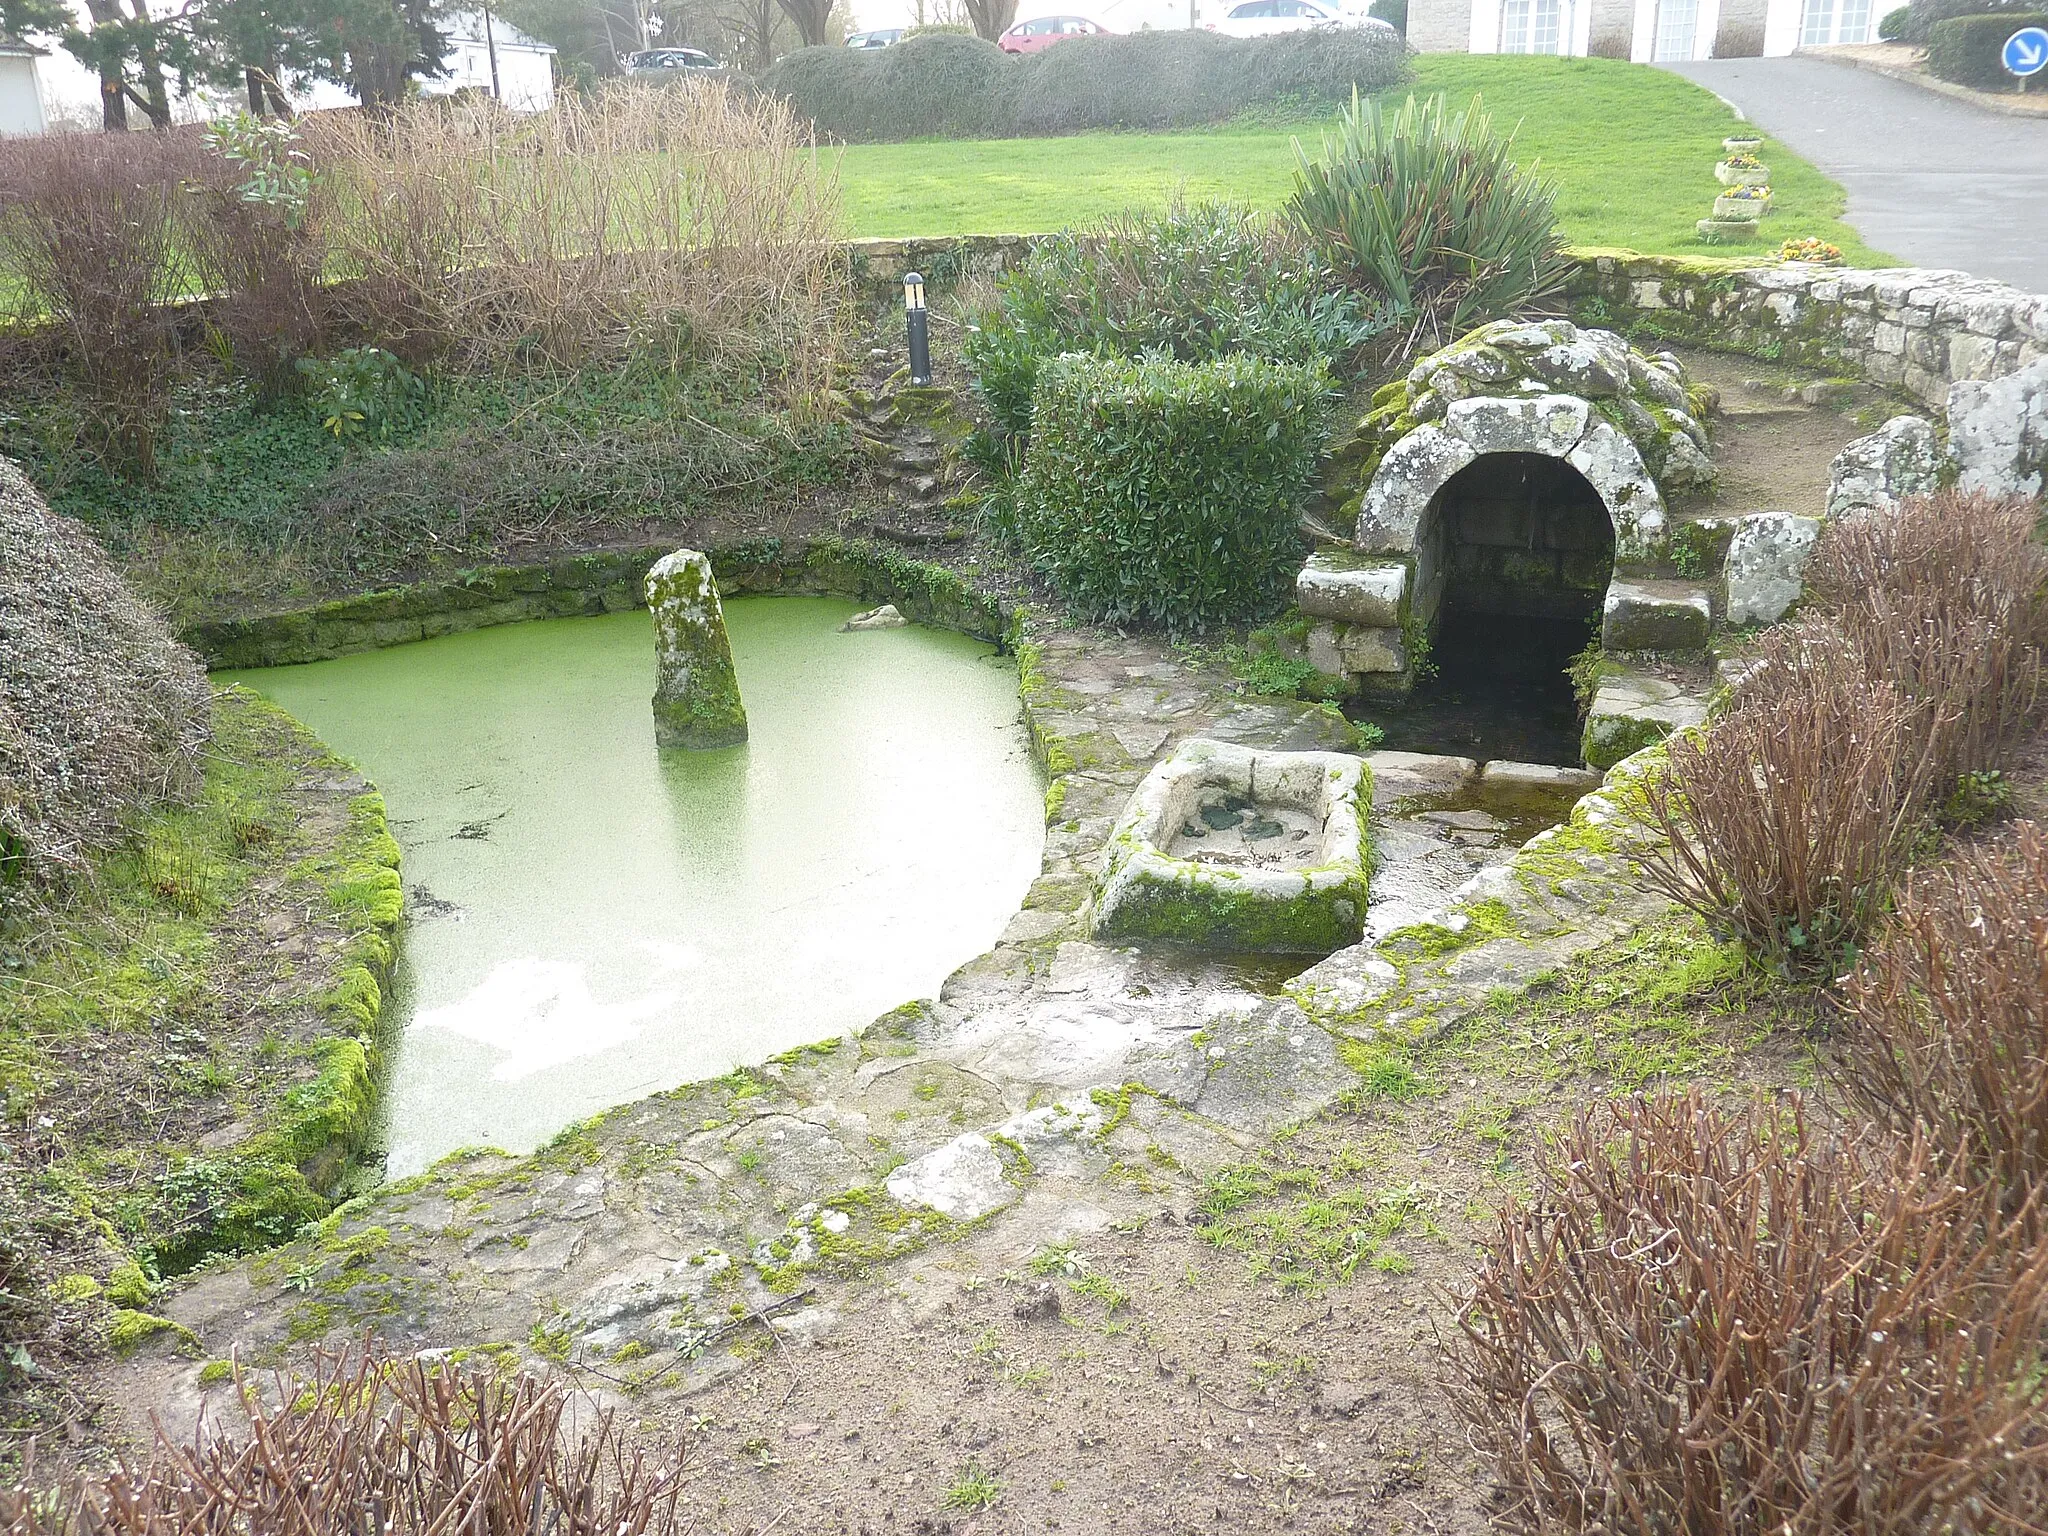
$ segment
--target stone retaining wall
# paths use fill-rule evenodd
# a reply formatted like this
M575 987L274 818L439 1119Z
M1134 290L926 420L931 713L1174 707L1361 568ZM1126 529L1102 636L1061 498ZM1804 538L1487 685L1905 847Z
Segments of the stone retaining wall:
M1606 325L1725 350L1734 349L1855 375L1903 390L1940 410L1954 381L2002 377L2048 355L2048 298L1962 272L1921 268L1853 269L1794 264L1742 267L1709 258L1647 256L1624 250L1574 248L1578 268L1566 291L1580 323ZM864 297L892 298L905 271L919 270L931 292L944 293L969 276L993 277L1013 267L1044 236L1009 234L847 242L851 269Z
M2048 356L2048 298L1962 272L1915 268L1853 269L1794 264L1744 269L1678 257L1649 257L1629 251L1576 250L1580 266L1567 291L1577 319L1717 348L1739 350L1855 375L1899 388L1937 410L1944 408L1951 383L1999 378Z

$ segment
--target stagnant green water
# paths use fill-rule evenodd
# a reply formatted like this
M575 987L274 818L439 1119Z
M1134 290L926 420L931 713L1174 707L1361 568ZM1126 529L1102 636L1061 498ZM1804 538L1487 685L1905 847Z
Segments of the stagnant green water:
M394 1002L397 1033L388 1094L388 1171L402 1176L465 1144L524 1150L599 1109L844 1032L936 987L951 968L989 946L1018 905L1038 867L1043 834L1040 785L1021 725L1014 667L964 636L921 628L839 633L854 605L823 598L738 599L725 607L752 734L747 746L711 753L657 754L652 738L652 630L646 613L507 626L309 665L221 675L272 697L364 769L384 792L404 857L408 920Z

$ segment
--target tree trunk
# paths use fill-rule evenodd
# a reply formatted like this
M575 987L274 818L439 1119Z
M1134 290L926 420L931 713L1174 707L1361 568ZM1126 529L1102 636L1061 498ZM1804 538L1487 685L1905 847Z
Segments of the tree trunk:
M1019 0L964 0L965 7L976 34L983 39L994 42L1015 22Z
M172 127L172 111L160 56L146 0L132 0L135 20L141 24L138 62L142 88L140 92L130 88L129 95L149 118L153 129L164 131Z
M98 63L103 131L128 131L126 84L121 60L101 54ZM96 32L100 26L121 21L123 17L117 0L85 0L88 16Z
M797 28L803 46L819 46L828 42L830 20L835 0L776 0L784 13Z

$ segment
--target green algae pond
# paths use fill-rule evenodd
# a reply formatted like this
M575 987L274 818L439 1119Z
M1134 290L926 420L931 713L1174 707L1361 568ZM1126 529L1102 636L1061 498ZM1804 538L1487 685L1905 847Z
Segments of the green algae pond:
M493 628L309 665L216 674L276 700L362 768L384 793L404 858L407 918L392 1006L385 1142L388 1173L402 1177L465 1145L530 1150L570 1123L617 1104L855 1029L902 1002L932 994L949 971L993 943L1038 871L1043 836L1041 784L1022 725L1014 664L965 636L920 627L841 633L855 605L829 598L734 599L725 610L752 733L747 745L713 752L657 753L649 704L654 682L651 622L645 611Z

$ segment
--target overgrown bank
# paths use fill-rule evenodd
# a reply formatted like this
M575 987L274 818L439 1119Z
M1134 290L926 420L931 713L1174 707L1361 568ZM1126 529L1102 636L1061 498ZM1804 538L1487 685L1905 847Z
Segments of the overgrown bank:
M53 903L21 916L0 936L0 1093L9 1130L0 1170L0 1244L21 1255L6 1282L10 1312L0 1365L10 1458L26 1433L64 1429L96 1439L99 1404L77 1382L92 1360L173 1326L155 1314L161 1283L210 1257L269 1247L322 1215L362 1177L351 1156L368 1142L381 1048L379 1016L400 914L397 848L385 828L382 799L295 721L243 691L218 697L203 780L189 800L148 810Z

